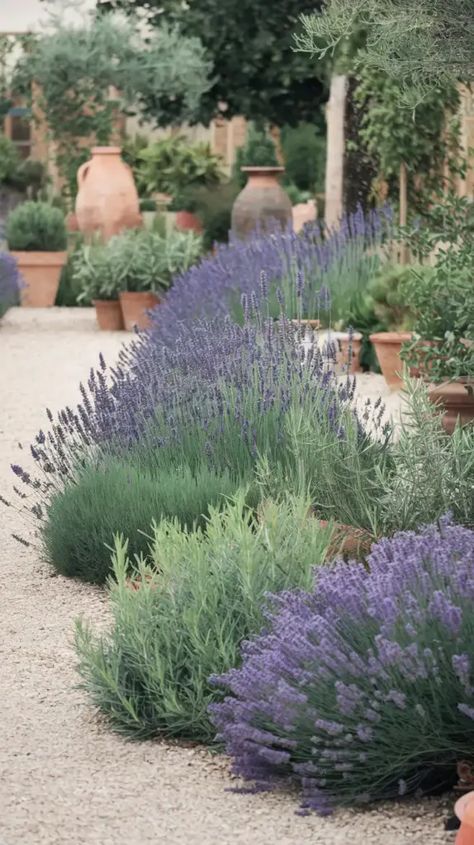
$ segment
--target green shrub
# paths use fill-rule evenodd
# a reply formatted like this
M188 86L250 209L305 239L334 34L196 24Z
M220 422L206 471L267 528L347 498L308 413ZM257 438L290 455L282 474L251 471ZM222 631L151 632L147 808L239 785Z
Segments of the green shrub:
M130 569L126 542L117 538L114 559L114 573L118 583L110 586L114 623L110 634L94 636L87 624L78 623L76 644L80 659L80 672L95 704L107 715L116 729L137 738L165 734L209 741L213 734L206 708L217 697L208 680L210 675L237 665L240 642L261 628L263 618L261 605L266 592L283 590L293 586L309 587L313 566L324 561L331 533L308 516L309 501L304 497L287 499L280 504L267 502L257 522L246 508L244 491L240 491L221 513L212 508L205 530L184 532L175 520L154 526L151 552L152 566L140 561L137 566L135 590L127 579Z
M312 194L324 192L324 186L326 163L326 141L324 135L320 134L319 127L308 123L302 123L296 127L284 127L281 133L281 141L287 180L302 191L307 191Z
M64 216L60 209L53 207L49 203L29 201L18 205L8 216L6 224L6 239L11 250L26 251L61 251L67 248L67 237Z
M233 169L234 178L242 188L247 180L247 175L241 171L242 167L254 166L267 167L267 166L274 167L280 165L277 157L275 143L263 128L258 127L251 123L248 129L247 138L245 144L237 150L236 157Z
M227 242L231 224L231 215L233 205L241 187L234 181L224 183L210 187L200 186L189 192L190 205L202 224L204 230L203 239L203 246L205 250L210 250L215 242Z
M78 298L81 292L79 284L74 274L74 266L77 253L82 249L84 241L83 236L78 232L72 233L68 236L69 248L68 257L66 262L62 269L59 284L55 305L65 307L74 307L78 305L82 305L86 306L92 304L88 301L86 301L81 298L78 303Z
M385 494L381 496L381 504L386 512L384 532L388 534L398 530L416 529L421 525L440 519L446 513L450 512L456 522L474 528L474 425L457 426L451 437L447 437L442 425L443 410L435 411L428 398L428 387L418 380L410 380L406 387L407 394L402 423L392 447L393 457L393 471L385 480Z
M199 186L210 186L218 184L222 177L220 159L211 152L209 145L201 143L192 145L186 142L185 138L172 136L149 145L138 153L139 165L137 169L137 178L142 189L146 194L163 193L171 195L179 203L179 199L189 188Z
M17 149L11 140L6 136L0 132L0 185L9 185L14 181L20 162L20 161Z
M425 266L387 264L381 267L368 286L368 298L373 308L374 314L387 331L402 331L411 329L414 321L414 313L407 302L407 297L405 291L406 285L414 274L419 274L423 278L429 279L433 272L432 268Z
M78 301L90 302L94 299L116 299L120 290L136 291L153 290L162 291L167 289L171 283L173 276L186 270L196 261L201 252L202 245L201 238L193 232L173 230L165 236L154 229L139 229L127 231L114 237L106 244L87 244L75 255L73 269L74 282L80 290Z
M188 469L179 468L153 476L141 468L122 462L109 460L101 467L91 466L81 471L74 483L55 493L46 508L46 514L42 526L42 537L47 560L62 574L95 583L104 583L111 569L111 547L115 533L123 533L128 537L130 555L147 554L152 521L163 516L176 518L177 524L189 526L201 521L210 504L217 504L226 496L233 495L240 482L227 473L216 474L202 466L193 475Z

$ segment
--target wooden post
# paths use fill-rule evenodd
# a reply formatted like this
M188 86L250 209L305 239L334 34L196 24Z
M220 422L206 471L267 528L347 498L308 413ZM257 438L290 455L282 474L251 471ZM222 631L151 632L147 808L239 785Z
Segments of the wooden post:
M408 217L408 192L407 169L406 163L402 162L400 165L399 178L399 195L400 217L400 226L406 226ZM408 257L406 245L403 242L400 252L400 263L404 265L408 263Z

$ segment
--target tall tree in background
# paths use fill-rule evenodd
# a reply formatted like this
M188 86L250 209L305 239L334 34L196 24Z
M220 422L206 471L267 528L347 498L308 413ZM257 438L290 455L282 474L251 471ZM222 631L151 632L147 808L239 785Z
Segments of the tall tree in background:
M474 0L326 0L321 13L302 15L303 33L296 36L299 49L321 58L337 50L361 26L366 30L366 41L355 59L362 65L378 69L399 82L402 95L414 105L423 100L428 93L460 80L471 81L474 77Z
M301 28L300 14L313 12L321 7L323 0L242 0L114 0L106 0L100 4L100 9L120 9L128 13L143 13L152 26L177 25L183 34L200 38L213 65L213 85L202 98L197 119L206 125L218 114L228 117L242 115L251 120L267 121L278 126L306 121L313 122L325 97L325 88L317 69L294 50L294 32ZM154 105L151 97L147 110L152 117Z

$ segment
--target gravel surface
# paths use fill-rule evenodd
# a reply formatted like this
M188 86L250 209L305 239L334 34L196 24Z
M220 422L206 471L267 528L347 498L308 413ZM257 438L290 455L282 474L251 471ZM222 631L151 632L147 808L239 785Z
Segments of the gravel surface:
M100 623L106 612L104 596L101 590L55 576L33 547L25 548L12 538L12 532L25 533L24 521L13 508L0 508L1 622L0 651L0 845L148 845L154 843L198 845L298 845L304 843L327 845L403 845L407 843L451 843L454 837L442 830L448 804L436 800L383 805L364 812L340 812L329 820L295 815L297 804L293 795L239 795L225 790L231 786L224 757L211 757L205 750L156 742L130 743L109 731L99 720L82 693L76 689L75 658L71 646L72 621L80 614ZM11 310L0 325L0 492L8 497L11 486L10 462L21 462L17 441L28 443L45 421L44 408L56 409L77 399L77 387L101 352L112 362L125 335L98 333L89 309ZM387 393L380 376L362 377L360 390L365 394ZM390 410L399 408L399 396L388 396Z

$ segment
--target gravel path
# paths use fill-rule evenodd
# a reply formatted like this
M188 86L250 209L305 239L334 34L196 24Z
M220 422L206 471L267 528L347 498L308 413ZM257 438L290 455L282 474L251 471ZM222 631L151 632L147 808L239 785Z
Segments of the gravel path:
M443 832L444 807L436 801L384 805L363 813L341 812L329 820L295 815L296 803L292 795L239 795L225 791L230 786L224 758L210 756L206 751L156 742L128 743L101 725L82 694L75 689L74 655L70 645L73 619L81 614L100 622L106 607L102 591L54 575L33 549L20 546L10 534L24 531L22 521L13 508L0 508L0 565L2 569L0 599L0 841L1 845L182 845L270 845L309 843L325 845L395 845L452 842L452 836ZM55 309L49 312L12 310L0 326L0 492L8 496L11 484L10 462L22 461L15 444L28 441L44 423L44 407L58 408L76 399L78 384L101 352L111 362L124 336L96 332L91 311L84 309ZM376 376L362 379L364 393L380 391L382 380ZM399 397L389 398L390 408L396 409Z

